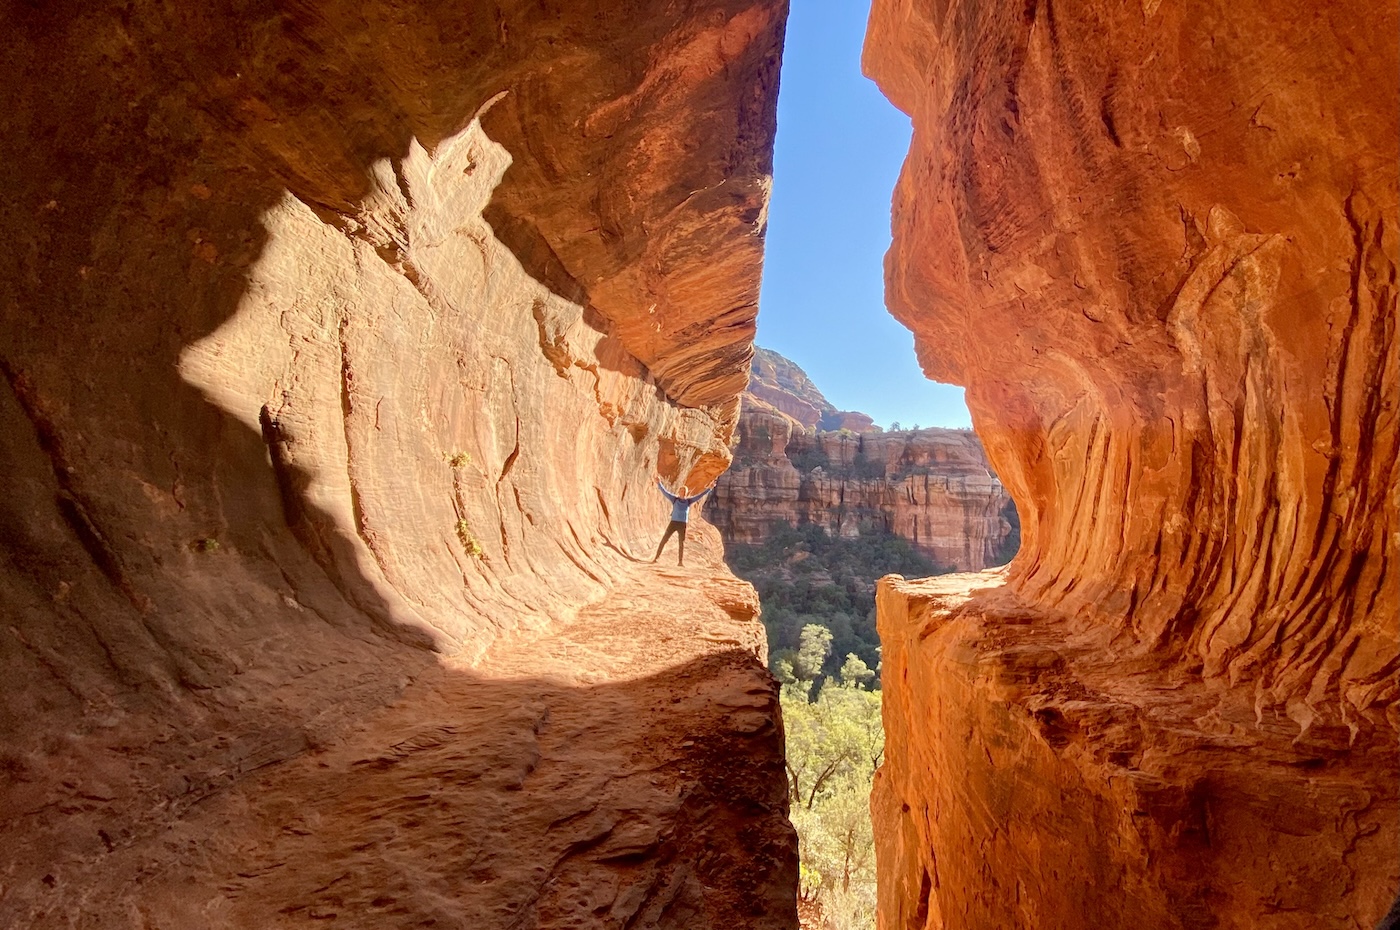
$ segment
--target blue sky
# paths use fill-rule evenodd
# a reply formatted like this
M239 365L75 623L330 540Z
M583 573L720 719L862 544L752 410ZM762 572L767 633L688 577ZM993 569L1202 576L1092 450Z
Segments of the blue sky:
M758 343L796 361L837 408L866 412L880 424L969 427L962 389L925 380L916 362L911 334L888 315L883 302L883 256L890 243L890 197L911 137L909 123L860 72L860 54L869 8L869 0L792 0L781 77L773 186L758 323Z

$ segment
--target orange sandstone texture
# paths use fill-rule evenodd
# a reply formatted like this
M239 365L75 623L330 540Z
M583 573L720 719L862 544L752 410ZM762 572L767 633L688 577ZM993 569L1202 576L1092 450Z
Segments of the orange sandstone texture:
M851 429L858 432L878 430L872 419L863 413L837 410L797 364L773 351L755 346L748 386L742 398L744 409L775 410L797 422L803 428L829 430Z
M796 871L774 698L750 591L726 578L713 530L697 525L695 568L673 579L637 569L628 555L649 553L666 513L652 479L705 483L724 468L750 358L785 3L762 0L559 4L306 3L298 5L25 4L6 10L0 148L14 182L0 205L0 615L0 833L0 926L291 927L334 917L340 926L793 926ZM624 644L599 631L622 625L634 633Z
M1375 922L1400 884L1397 812L1397 366L1397 13L1393 4L1100 3L1035 0L1026 4L876 0L864 65L915 126L909 157L896 190L886 292L892 312L912 329L927 374L963 385L993 467L1018 501L1024 545L1000 583L886 584L880 592L889 759L875 789L885 926L1350 928Z

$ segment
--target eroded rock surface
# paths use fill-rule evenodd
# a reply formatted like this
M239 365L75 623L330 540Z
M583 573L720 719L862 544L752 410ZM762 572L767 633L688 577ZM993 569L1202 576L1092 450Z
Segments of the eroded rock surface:
M0 207L8 247L0 261L0 668L7 694L0 717L0 922L8 926L294 926L332 913L342 925L581 926L791 926L795 868L768 681L750 647L762 634L716 557L717 538L698 528L696 574L670 580L635 569L666 519L653 476L704 483L725 467L752 338L784 4L432 4L386 2L265 7L46 4L7 8L0 149L16 180ZM609 603L609 624L683 643L623 665L566 633ZM688 758L728 731L724 751L757 773L716 789ZM646 611L658 591L673 599L669 625ZM698 697L738 693L753 706L740 711ZM574 786L552 807L535 803L563 781Z
M876 2L867 39L865 67L914 123L914 140L894 198L894 244L887 261L887 301L912 331L927 374L962 385L994 469L1018 501L1024 543L1002 586L965 596L890 585L881 597L890 759L874 800L881 829L882 909L888 927L1370 927L1400 884L1397 844L1397 631L1396 218L1397 100L1390 92L1397 69L1395 5L1341 2L1302 10L1284 3Z
M910 541L935 563L959 571L974 571L1005 563L1015 552L1017 517L1010 497L990 469L980 443L972 432L933 428L895 432L823 431L804 429L791 418L751 402L746 393L740 418L734 464L720 479L704 513L729 543L761 544L776 524L817 524L831 534L852 537L872 528L886 529Z
M716 564L700 555L701 570L644 572L617 579L610 595L544 635L502 638L472 666L453 660L428 665L405 683L401 699L314 747L255 745L236 730L220 737L251 760L248 770L177 802L178 817L156 810L134 829L115 826L128 786L86 776L62 793L62 812L35 815L56 833L92 832L109 845L89 858L34 862L54 879L15 888L6 907L19 926L126 925L127 913L155 927L273 927L336 924L369 928L419 927L429 923L466 927L787 926L796 867L787 823L776 690L762 663L763 637L751 588L730 579L725 591L711 592ZM161 741L180 742L175 727L166 727ZM285 728L282 743L298 740L294 727Z
M894 576L882 580L876 597L883 663L887 758L872 795L885 926L1252 928L1372 927L1391 901L1396 844L1396 772L1385 747L1347 743L1346 734L1299 733L1297 725L1282 714L1259 714L1249 690L1199 682L1184 670L1169 671L1091 633L1071 634L1034 607L1007 595L1000 572L907 582Z

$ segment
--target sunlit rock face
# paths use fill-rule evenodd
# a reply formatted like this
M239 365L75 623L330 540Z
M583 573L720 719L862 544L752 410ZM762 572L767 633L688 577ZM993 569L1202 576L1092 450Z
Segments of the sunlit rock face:
M791 926L796 875L773 694L751 591L726 578L713 529L696 526L690 575L660 578L635 567L666 518L653 480L707 482L725 467L751 351L785 3L732 0L686 4L440 4L390 1L299 5L30 4L6 12L0 147L13 182L0 206L7 247L0 261L0 676L7 688L0 719L0 925L264 927L332 917L349 926ZM676 590L665 613L643 608Z
M1010 497L991 471L980 443L971 431L932 428L894 432L817 431L803 428L791 418L752 402L746 393L733 465L720 479L705 512L727 543L762 544L776 525L817 524L832 535L851 536L884 529L906 539L938 565L958 571L976 571L1005 562L1015 550L1016 514Z
M1397 656L1396 206L1397 104L1393 89L1397 65L1395 6L1347 1L1304 9L1281 3L875 2L864 66L915 127L909 156L894 196L894 244L886 263L890 309L912 330L927 374L962 384L993 467L1017 500L1024 544L1004 579L946 588L887 584L880 597L889 760L876 791L886 926L1348 927L1372 925L1400 883L1396 800Z
M878 429L871 418L860 412L837 410L797 364L771 350L755 347L748 386L743 396L744 408L752 410L775 410L806 429L869 431Z
M733 465L720 478L704 512L728 544L762 544L777 525L817 524L833 535L853 537L865 532L888 530L908 540L935 562L952 570L975 571L1004 563L1015 550L1019 530L1014 505L989 465L978 438L969 431L932 428L885 433L864 413L837 410L796 363L770 350L756 346L749 385L742 398Z

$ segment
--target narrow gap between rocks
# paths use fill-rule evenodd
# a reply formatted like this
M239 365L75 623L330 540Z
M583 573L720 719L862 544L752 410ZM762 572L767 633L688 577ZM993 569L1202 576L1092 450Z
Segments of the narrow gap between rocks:
M918 367L910 335L884 308L883 260L890 243L890 196L909 145L910 123L860 71L869 3L795 3L787 26L756 354L741 409L734 463L719 480L705 516L721 530L728 567L758 590L772 670L781 682L791 814L800 842L799 916L804 929L874 930L876 903L874 839L869 809L871 783L884 754L875 582L887 573L915 577L990 569L1010 561L1021 541L1016 507L986 460L959 387L931 382Z

